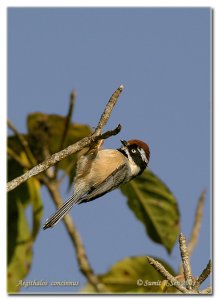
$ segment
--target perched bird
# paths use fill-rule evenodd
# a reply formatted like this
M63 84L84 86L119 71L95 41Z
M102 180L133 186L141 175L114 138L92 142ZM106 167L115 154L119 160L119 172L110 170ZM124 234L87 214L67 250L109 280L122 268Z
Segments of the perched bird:
M51 227L58 223L69 211L74 205L86 202L91 201L119 187L121 184L126 183L142 173L147 166L150 158L150 153L149 146L145 143L139 140L128 140L130 141L121 140L122 146L118 149L113 149L93 150L80 157L77 163L76 174L74 182L74 193L51 217L47 219L42 229L46 229Z

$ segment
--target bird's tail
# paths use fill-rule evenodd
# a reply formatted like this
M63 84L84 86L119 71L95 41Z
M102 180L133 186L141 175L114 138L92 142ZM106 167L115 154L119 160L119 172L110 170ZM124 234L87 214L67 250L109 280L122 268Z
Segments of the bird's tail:
M43 228L44 230L48 228L50 228L57 224L70 210L73 206L79 202L80 196L78 192L77 194L73 194L63 205L62 207L58 209L55 213L48 218L43 226Z

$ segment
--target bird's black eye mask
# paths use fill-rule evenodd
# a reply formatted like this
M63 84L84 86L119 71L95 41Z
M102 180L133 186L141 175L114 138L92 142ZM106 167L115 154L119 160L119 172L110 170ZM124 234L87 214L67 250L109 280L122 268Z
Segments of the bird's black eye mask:
M141 171L140 171L139 175L142 173L147 166L147 160L143 149L138 146L138 145L133 144L131 145L122 147L118 149L117 150L121 152L127 159L131 159L128 157L130 156L136 165L139 166Z
M141 170L140 174L142 173L147 166L147 159L144 150L137 145L131 144L133 145L128 146L128 150L131 157L134 162L139 166Z

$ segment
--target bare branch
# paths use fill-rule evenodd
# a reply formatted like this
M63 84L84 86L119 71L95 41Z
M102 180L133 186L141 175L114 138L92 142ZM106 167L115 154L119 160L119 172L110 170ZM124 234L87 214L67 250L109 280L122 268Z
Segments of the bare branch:
M187 288L187 289L191 290L193 286L193 281L191 267L189 256L189 254L186 243L186 239L184 235L181 233L180 232L179 239L180 249L182 261L184 275Z
M162 264L152 258L148 256L147 257L148 261L150 265L151 265L163 276L172 284L172 286L176 288L181 292L185 294L193 294L193 292L187 289L173 276L166 270Z
M119 125L115 128L116 129L110 130L106 132L101 135L101 139L106 139L114 135L116 135L120 132L122 128L121 124L117 124Z
M181 233L179 237L180 250L181 254L182 262L184 273L184 275L179 275L175 277L168 272L161 263L157 262L157 261L150 257L147 257L149 263L161 274L176 288L181 292L185 294L210 294L212 291L212 287L207 287L207 289L200 291L199 292L199 288L202 283L210 274L212 270L212 265L211 260L209 261L207 266L197 280L194 279L192 275L190 262L189 259L189 255L187 247L186 242L185 236ZM183 282L178 281L177 279L182 277L185 279L185 287Z
M60 151L63 148L65 143L69 128L71 121L73 110L76 96L76 92L77 91L73 90L70 96L70 100L69 107L65 122L64 131L62 137L61 143L60 146Z
M113 93L107 104L103 113L102 114L96 129L95 132L96 136L97 135L101 134L102 130L107 123L113 109L116 104L117 100L124 88L123 84L122 86L121 84L118 89Z
M201 274L196 281L195 284L194 288L197 289L199 288L201 284L205 281L212 271L212 263L210 259L206 267L202 272Z
M190 238L188 245L189 257L190 257L193 251L197 244L200 231L201 221L202 223L203 208L205 200L206 192L207 191L203 191L200 196L198 202L196 210L194 222ZM183 270L182 262L179 268L179 273L181 274Z
M61 151L63 148L65 144L65 143L68 133L71 122L72 115L75 101L76 96L76 92L77 91L73 90L70 96L70 100L69 105L68 112L65 118L64 130L62 136L61 142L58 150ZM55 178L57 177L58 167L58 162L55 166L55 168L53 176Z
M103 284L99 282L98 278L94 273L91 267L87 257L85 249L78 231L77 230L70 215L68 214L64 217L63 221L70 238L75 248L77 259L80 269L83 274L87 279L91 285L95 288L96 291L101 293L106 292L106 288ZM58 184L54 181L49 181L44 178L44 183L47 187L50 194L57 207L58 208L62 206L63 202L58 188Z
M29 147L28 141L25 139L23 135L19 133L15 126L14 126L10 120L7 121L8 126L14 133L17 137L17 138L19 141L25 152L28 159L31 164L31 165L35 165L36 163L36 161Z
M115 92L110 99L102 115L98 125L94 133L90 136L84 138L72 145L71 145L64 149L54 154L43 162L39 164L19 177L18 177L11 181L7 185L7 192L12 190L28 179L44 171L58 162L63 159L89 145L95 143L101 139L117 134L119 132L119 128L103 134L104 135L100 135L103 127L105 126L109 118L113 108L116 103L119 96L123 89L122 84Z
M189 245L188 243L189 256L192 253L197 243L199 235L202 218L204 202L205 202L206 191L203 191L200 196L196 210L195 217L195 219L192 231L190 238Z

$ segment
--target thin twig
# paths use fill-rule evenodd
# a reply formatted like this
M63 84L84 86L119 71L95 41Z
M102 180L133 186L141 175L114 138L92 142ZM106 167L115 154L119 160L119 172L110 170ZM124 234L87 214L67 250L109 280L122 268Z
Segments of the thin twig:
M59 150L60 152L63 148L65 144L65 143L68 133L71 122L73 110L76 96L76 92L77 91L73 90L70 96L70 100L69 105L68 112L65 118L64 130L62 136L62 137L58 152ZM55 166L53 177L54 176L55 179L57 177L58 167L58 162Z
M116 135L119 131L120 125L116 128L109 133L107 132L102 135L100 135L102 129L106 124L109 118L113 108L120 94L123 89L123 86L120 86L115 92L110 99L101 117L98 125L94 133L90 136L84 138L74 144L69 146L61 151L54 154L43 162L39 164L19 177L16 178L8 183L7 184L7 192L12 190L28 179L44 171L58 162L63 159L89 145L95 143L101 139L105 138L105 136L110 137L108 136Z
M189 240L188 246L189 256L192 253L197 243L199 235L202 218L204 202L205 202L206 191L203 191L200 196L198 202L197 209L196 207L195 220L193 226L192 232L190 238L190 242Z
M212 263L210 259L206 267L202 272L201 274L196 281L195 284L194 288L197 289L199 288L201 284L205 281L212 271Z
M184 235L181 233L180 232L179 239L180 249L182 261L183 267L183 271L187 288L188 290L192 290L193 285L193 281L191 267L189 256L189 254L186 243L186 239Z
M99 282L98 278L94 273L92 269L88 260L85 249L78 231L77 230L70 215L68 214L64 217L63 221L70 238L75 248L77 259L80 269L83 274L87 279L91 285L95 288L96 292L100 292L101 293L106 292L106 288L103 284ZM63 202L59 191L58 186L55 181L49 181L45 179L44 182L51 196L57 207L58 209L61 205L62 207Z
M101 134L102 130L107 123L113 109L116 104L117 101L120 95L124 88L123 84L122 86L121 84L118 89L113 93L108 102L103 113L102 114L98 124L96 128L95 133L97 135Z
M196 210L194 222L188 245L189 256L191 256L192 253L197 244L199 236L201 223L202 222L203 208L205 200L206 192L207 191L203 191L200 196L198 202ZM182 262L179 268L179 274L181 274L183 270Z
M106 139L113 135L117 135L121 130L122 128L121 124L117 124L119 125L113 130L110 130L102 134L101 135L101 139Z
M64 132L63 133L61 142L60 147L60 149L61 151L64 146L67 136L71 122L72 116L73 111L75 102L76 95L76 91L74 90L73 90L70 96L70 100L68 112L65 120Z
M23 135L19 133L15 126L14 126L10 120L7 120L8 127L13 131L20 143L24 150L29 161L32 166L36 165L37 162L36 161L29 147L28 141L25 139Z
M187 289L183 286L181 282L180 282L166 270L162 264L152 258L148 256L147 257L148 261L150 265L151 265L164 277L170 282L172 286L176 288L181 292L187 294L193 294L193 292Z
M189 260L189 256L187 248L185 236L181 233L179 237L180 250L182 259L183 267L184 270L185 288L183 282L178 281L177 278L178 278L184 275L180 275L175 277L168 272L161 263L157 262L157 261L150 257L147 257L149 263L161 274L176 288L181 292L185 294L210 294L212 291L212 287L209 286L207 289L200 291L198 290L203 281L208 277L212 270L212 265L211 260L209 261L207 266L203 271L196 281L194 282L192 275L190 262Z

